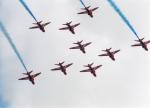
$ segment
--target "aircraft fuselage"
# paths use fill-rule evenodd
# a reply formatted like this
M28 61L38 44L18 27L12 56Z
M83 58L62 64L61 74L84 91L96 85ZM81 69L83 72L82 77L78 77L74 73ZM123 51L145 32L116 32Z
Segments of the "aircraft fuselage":
M33 77L29 74L28 75L29 81L34 85L35 84L34 79L35 78L31 78Z
M148 50L147 45L145 44L141 41L140 42L142 46L142 48L144 48L147 52Z
M83 53L87 53L85 51L85 48L80 44L78 44L80 48L80 49Z
M74 34L75 34L74 29L70 24L66 25L68 26L70 31Z
M91 72L91 73L95 78L96 76L96 74L94 69L90 66L89 67L89 68Z
M86 10L88 14L91 18L93 18L93 14L92 11L91 11L87 8Z
M115 61L114 55L109 51L107 51L108 54L110 58L114 61Z
M43 32L45 32L45 30L43 26L39 23L37 23L39 27L39 29Z
M64 74L65 75L67 75L66 70L61 64L60 66L61 70Z

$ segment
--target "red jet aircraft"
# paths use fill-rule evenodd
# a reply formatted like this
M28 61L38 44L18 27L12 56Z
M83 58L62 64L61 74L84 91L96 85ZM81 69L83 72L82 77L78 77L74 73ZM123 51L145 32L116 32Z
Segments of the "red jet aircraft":
M92 6L87 6L89 7L81 8L81 9L86 11L81 12L77 13L80 14L88 14L92 19L93 17L93 11L97 10L99 7L94 8L92 9L88 9Z
M95 78L96 76L96 70L102 66L103 65L99 65L94 67L91 66L95 63L92 63L84 66L89 68L88 69L80 71L81 72L91 72L91 73Z
M63 66L64 62L58 64L54 64L60 67L52 69L51 70L53 71L60 70L65 74L63 75L67 75L66 70L66 68L70 67L70 66L74 64L72 63L68 64Z
M72 47L69 49L80 49L83 53L87 53L85 51L85 47L91 44L91 42L83 44L80 44L84 41L83 40L81 41L76 42L78 43L74 43L72 44L77 44L79 46Z
M32 75L30 74L34 71L29 71L31 72L23 73L23 74L28 76L26 77L24 77L17 80L28 80L34 85L35 84L34 79L36 77L42 73L40 72L41 73L37 73Z
M62 24L68 26L66 27L58 29L60 30L68 30L73 34L75 34L74 28L80 25L80 23L79 23L72 25L71 26L72 21L70 22L65 23L67 24Z
M115 60L114 54L118 53L120 50L113 51L109 51L113 48L108 48L110 49L102 50L103 51L107 53L105 54L97 55L100 56L109 56L114 62Z
M30 29L35 29L39 28L42 32L45 32L45 28L43 28L49 24L51 23L49 22L41 24L42 22L43 21L38 21L40 22L34 23L33 24L37 25L29 28Z
M134 41L139 42L138 44L130 45L133 47L138 46L142 46L142 48L143 48L147 51L148 51L147 44L149 44L150 42L150 40L144 42L144 40L143 42L144 38L137 40Z

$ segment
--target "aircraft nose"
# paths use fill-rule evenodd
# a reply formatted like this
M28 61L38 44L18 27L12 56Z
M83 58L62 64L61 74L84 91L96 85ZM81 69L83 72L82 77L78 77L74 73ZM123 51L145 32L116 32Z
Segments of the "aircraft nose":
M87 54L86 53L83 49L82 53L83 51L83 54Z
M66 71L65 73L64 71L64 75L67 75Z
M97 77L95 73L94 76L95 77Z
M148 51L148 48L147 47L143 49L147 50L145 51Z
M113 61L115 61L115 58L112 58Z

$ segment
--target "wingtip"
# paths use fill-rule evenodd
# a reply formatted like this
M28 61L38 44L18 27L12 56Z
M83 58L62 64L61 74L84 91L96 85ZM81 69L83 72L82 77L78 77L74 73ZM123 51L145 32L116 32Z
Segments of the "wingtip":
M104 65L99 65L99 67L102 67Z
M97 56L103 56L101 54Z
M54 69L50 69L50 71L56 71Z

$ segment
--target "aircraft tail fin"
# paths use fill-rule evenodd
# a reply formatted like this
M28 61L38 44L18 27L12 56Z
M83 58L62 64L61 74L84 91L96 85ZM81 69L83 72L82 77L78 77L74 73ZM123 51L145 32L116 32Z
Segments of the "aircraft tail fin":
M86 10L86 8L88 9L92 6L86 6L88 7L82 8L80 9L85 10Z
M27 72L30 74L34 71L29 71L31 72Z
M64 61L59 64L64 64L65 61Z
M110 51L112 48L108 48L110 49L106 49Z
M144 39L145 38L140 38L142 39L136 40L134 41L139 42L139 40L143 41Z
M29 71L31 72L24 73L22 74L26 75L30 74L34 71Z
M66 23L62 25L68 25L69 23L69 26L72 22L71 20L70 22L66 22Z
M44 21L40 21L37 23L42 23Z
M32 23L36 25L38 24L36 23L42 23L42 21L38 21L40 22Z
M75 43L72 44L80 44L84 41L82 40L80 41L79 41Z
M88 64L91 66L95 63L90 63L92 64Z
M140 39L143 40L144 40L144 38Z
M71 24L73 22L71 21L68 23Z
M89 7L85 7L89 9L91 6L87 6Z
M113 48L109 48L109 49L103 50L101 51L107 52L107 50L109 51Z
M64 64L65 61L62 62L57 64L54 64L59 66L63 64Z
M95 63L90 63L92 64L85 65L83 66L87 67L91 66Z

